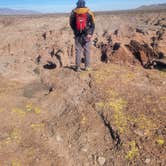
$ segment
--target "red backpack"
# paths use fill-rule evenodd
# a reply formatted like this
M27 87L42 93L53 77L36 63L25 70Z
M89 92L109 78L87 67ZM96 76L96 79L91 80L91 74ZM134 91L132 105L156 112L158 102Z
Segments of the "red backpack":
M76 12L76 30L80 32L82 32L86 29L87 23L87 17L88 19L87 13L81 14L77 14Z

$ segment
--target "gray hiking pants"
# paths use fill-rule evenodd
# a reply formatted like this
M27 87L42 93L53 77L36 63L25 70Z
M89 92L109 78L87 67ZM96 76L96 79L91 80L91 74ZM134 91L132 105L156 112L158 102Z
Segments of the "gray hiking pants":
M76 57L76 66L79 67L80 67L82 58L82 53L83 53L85 60L85 67L90 67L90 46L91 42L90 41L86 42L82 41L82 37L78 37L80 36L76 37L75 36L75 41Z

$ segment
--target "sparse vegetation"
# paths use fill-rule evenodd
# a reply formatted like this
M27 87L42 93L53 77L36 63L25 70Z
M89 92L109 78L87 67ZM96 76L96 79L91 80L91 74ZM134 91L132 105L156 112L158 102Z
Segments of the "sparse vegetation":
M92 71L84 71L77 73L72 69L75 61L74 56L74 43L72 33L68 26L68 15L62 15L16 16L0 16L0 28L1 32L0 37L1 42L0 49L0 58L1 62L0 69L0 120L1 124L0 129L0 165L5 166L24 166L28 165L33 166L45 166L64 165L62 166L88 165L92 166L101 164L105 166L120 165L165 165L165 133L166 83L165 63L166 51L165 11L146 12L134 11L120 12L97 13L96 20L96 32L93 43L92 50Z

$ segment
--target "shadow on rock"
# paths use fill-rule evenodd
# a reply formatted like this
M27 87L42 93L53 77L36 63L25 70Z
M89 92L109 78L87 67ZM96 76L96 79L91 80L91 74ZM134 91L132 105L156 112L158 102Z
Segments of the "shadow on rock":
M49 61L47 64L43 65L43 68L46 69L51 70L56 68L58 66L54 63Z
M65 69L67 69L75 71L76 69L77 68L73 65L69 66L64 66Z

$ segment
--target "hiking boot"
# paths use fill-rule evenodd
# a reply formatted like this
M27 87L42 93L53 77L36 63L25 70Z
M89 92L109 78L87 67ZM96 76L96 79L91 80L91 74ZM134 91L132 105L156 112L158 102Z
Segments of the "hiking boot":
M86 66L85 71L92 71L92 68L88 67L87 68Z
M80 67L76 67L76 71L75 69L76 72L81 72L81 68Z

